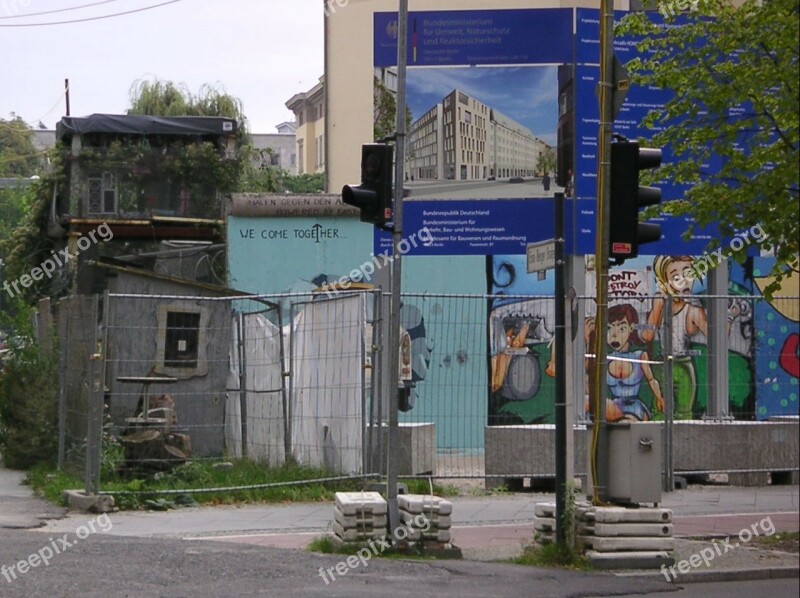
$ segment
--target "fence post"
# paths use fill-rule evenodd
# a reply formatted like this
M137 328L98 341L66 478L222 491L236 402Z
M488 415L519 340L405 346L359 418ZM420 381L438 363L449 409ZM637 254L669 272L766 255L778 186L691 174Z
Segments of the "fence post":
M279 305L276 309L276 315L278 323L279 339L280 381L283 412L284 438L284 462L287 462L291 453L290 430L288 408L288 401L286 381L288 374L286 367L286 357L282 316L283 308Z
M95 495L99 493L103 419L104 381L104 348L98 333L98 306L100 302L99 296L95 295L92 302L93 343L88 352L89 365L88 372L88 411L86 456L85 493ZM104 303L104 328L107 328L108 300L108 292L103 295Z
M239 384L241 439L242 458L244 459L248 457L247 417L247 393L246 388L247 380L246 373L245 314L238 312L237 315L239 366Z
M674 408L673 363L673 332L672 328L673 316L673 307L671 298L668 294L665 298L665 312L662 326L661 349L664 371L664 387L663 391L665 406L665 431L663 440L664 446L664 454L663 458L665 471L664 482L664 490L670 492L674 490L673 432Z
M58 446L57 467L59 471L63 470L65 459L67 420L67 348L69 344L70 331L72 319L66 316L64 306L67 300L61 300L58 305L59 309L57 315L56 325L58 333L59 351L59 364L58 368L59 384L58 411Z
M727 291L728 277L727 268L724 264L711 270L708 274L708 293L709 297L708 312L707 358L708 362L708 402L706 414L704 419L717 420L729 419L728 410L728 364L727 351L728 329Z

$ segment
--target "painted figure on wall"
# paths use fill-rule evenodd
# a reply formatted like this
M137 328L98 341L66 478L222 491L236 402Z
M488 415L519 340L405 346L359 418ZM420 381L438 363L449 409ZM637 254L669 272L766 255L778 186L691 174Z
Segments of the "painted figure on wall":
M490 302L489 325L490 358L488 423L494 425L552 423L554 419L554 383L543 374L554 333L553 322L555 305L552 299L552 279L542 278L526 273L526 256L521 255L489 257L488 265L490 273L488 290L495 296ZM521 300L522 295L531 298Z
M624 420L639 421L649 421L653 419L652 411L640 397L641 382L646 381L654 397L653 409L664 412L664 401L659 382L655 377L650 366L650 359L637 330L639 324L638 311L628 303L611 306L608 311L607 343L610 350L608 357L609 363L607 371L606 381L609 398L605 401L606 420L612 422ZM585 328L587 346L591 347L594 342L595 318L587 318ZM589 409L588 403L586 407L587 413Z
M692 360L690 342L701 334L703 339L707 336L708 330L707 316L704 308L693 301L691 292L695 275L693 267L693 258L689 256L660 256L654 258L653 269L660 292L653 300L646 327L642 330L641 339L649 344L654 340L656 332L663 324L666 301L671 298L672 306L672 328L673 332L672 353L673 357L674 419L691 419L697 392L697 378L694 364Z

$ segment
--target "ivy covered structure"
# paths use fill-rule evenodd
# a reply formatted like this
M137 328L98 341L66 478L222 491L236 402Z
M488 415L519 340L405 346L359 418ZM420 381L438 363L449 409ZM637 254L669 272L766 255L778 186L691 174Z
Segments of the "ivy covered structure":
M48 235L79 258L72 261L72 281L81 284L74 274L84 270L82 264L99 257L112 258L126 254L148 253L153 243L168 240L213 242L222 240L224 196L235 188L239 178L241 163L238 156L239 123L233 118L188 116L183 117L96 114L86 117L62 117L56 129L62 171L59 183L54 187L47 225ZM114 242L92 243L80 240L102 225Z

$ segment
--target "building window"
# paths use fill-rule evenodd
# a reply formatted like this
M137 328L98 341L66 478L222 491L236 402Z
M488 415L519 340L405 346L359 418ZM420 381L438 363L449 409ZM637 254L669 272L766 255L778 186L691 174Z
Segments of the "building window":
M297 142L298 153L297 151L298 161L298 174L302 174L305 172L304 161L304 143L302 139Z
M172 376L183 379L208 374L207 350L210 313L207 307L191 305L184 301L177 301L167 304L159 305L157 313L157 356L155 373Z
M199 330L200 314L189 312L171 312L167 312L164 363L165 367L186 368L193 369L197 367L199 338Z
M117 189L116 176L112 173L105 172L99 177L92 177L88 178L88 214L112 214L117 212Z

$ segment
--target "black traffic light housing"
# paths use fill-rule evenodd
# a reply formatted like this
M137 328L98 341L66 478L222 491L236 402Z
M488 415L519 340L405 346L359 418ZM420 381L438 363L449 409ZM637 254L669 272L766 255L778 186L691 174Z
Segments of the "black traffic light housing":
M361 185L345 185L342 190L342 201L346 204L359 208L361 221L381 226L392 219L392 196L394 169L393 164L393 146L381 143L362 145L361 176Z
M660 166L662 159L661 149L641 148L638 143L626 141L611 143L611 173L609 258L618 265L639 255L639 244L657 241L661 238L661 225L650 223L638 223L639 208L659 204L661 200L661 189L653 187L639 186L640 171Z

